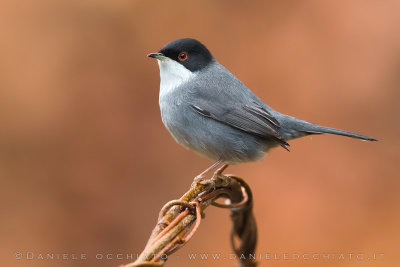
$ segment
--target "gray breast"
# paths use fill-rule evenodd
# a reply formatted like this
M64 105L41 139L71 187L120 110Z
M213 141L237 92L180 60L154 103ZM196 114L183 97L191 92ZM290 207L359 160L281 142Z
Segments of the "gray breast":
M209 158L215 160L221 159L231 164L238 162L253 161L261 158L265 151L271 144L266 143L266 141L258 137L198 114L191 106L191 98L196 97L196 93L198 81L190 81L190 85L184 84L173 90L167 94L160 95L159 101L163 123L176 141L183 146Z

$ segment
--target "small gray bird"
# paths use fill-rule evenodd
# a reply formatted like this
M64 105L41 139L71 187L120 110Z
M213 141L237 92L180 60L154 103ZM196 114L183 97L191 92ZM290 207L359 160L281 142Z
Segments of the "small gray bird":
M207 48L201 43L194 39L187 38L176 40L168 44L157 53L150 53L148 57L156 58L158 62L161 76L159 99L162 121L170 133L177 142L187 148L216 161L216 162L196 178L202 179L204 174L222 164L217 172L221 173L229 164L259 160L271 147L280 146L288 150L288 140L312 134L318 134L327 133L351 137L369 141L378 141L375 139L342 130L320 126L277 112L265 104L228 70L216 61Z

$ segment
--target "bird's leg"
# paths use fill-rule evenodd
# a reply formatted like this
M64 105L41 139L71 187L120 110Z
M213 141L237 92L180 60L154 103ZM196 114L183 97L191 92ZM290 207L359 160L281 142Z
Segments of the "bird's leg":
M214 176L221 175L222 175L222 173L229 165L227 164L225 164L223 165L215 171Z
M194 182L194 183L198 183L205 178L206 178L206 174L217 167L219 165L222 163L222 160L220 159L213 164L200 174L195 177ZM226 164L216 171L217 172L221 169L223 170L221 172L226 168L225 166ZM222 169L223 167L224 169Z

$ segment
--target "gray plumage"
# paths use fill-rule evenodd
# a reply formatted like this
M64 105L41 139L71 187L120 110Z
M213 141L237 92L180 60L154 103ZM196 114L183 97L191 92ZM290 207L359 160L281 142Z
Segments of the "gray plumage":
M159 53L148 55L159 59L161 78L161 84L159 102L162 120L167 129L178 143L198 153L215 160L221 160L228 164L250 161L254 161L261 158L271 147L281 146L287 150L289 140L311 134L327 133L346 136L371 141L376 140L365 136L341 130L321 126L279 113L265 104L232 74L212 57L199 67L197 63L202 61L195 57L207 53L202 50L204 46L194 39L181 39L167 45ZM183 58L184 54L179 52L187 51L185 60L192 57L198 61L182 64L179 59L174 59L174 53ZM180 77L186 70L190 71ZM180 64L186 69L180 69Z

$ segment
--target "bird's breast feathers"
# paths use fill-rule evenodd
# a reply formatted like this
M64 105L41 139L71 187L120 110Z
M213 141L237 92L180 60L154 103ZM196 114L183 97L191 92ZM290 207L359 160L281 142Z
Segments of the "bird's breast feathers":
M182 65L177 62L173 60L169 59L170 60L158 60L159 65L161 82L160 83L160 97L164 96L170 93L183 84L193 79L196 75Z

